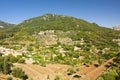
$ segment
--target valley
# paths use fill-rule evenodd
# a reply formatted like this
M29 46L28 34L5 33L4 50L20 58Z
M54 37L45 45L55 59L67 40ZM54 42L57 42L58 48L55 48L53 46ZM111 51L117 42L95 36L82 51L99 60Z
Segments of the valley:
M120 31L107 28L100 26L95 23L91 23L84 20L72 17L60 15L50 14L46 14L44 15L28 19L17 25L11 26L0 30L0 80L1 80L2 77L7 79L7 74L9 74L13 79L14 80L18 80L14 77L16 77L22 80L73 80L106 80L106 76L107 72L112 71L117 72L109 77L115 78L119 78L120 77L119 73L120 57L119 53L120 49L119 42L120 36ZM4 74L5 76L2 75Z

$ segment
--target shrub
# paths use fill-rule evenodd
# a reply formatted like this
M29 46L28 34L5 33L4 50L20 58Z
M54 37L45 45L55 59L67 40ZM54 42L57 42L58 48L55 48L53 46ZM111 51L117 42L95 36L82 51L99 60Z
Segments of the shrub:
M18 60L22 58L22 56L21 55L17 55L17 58Z
M60 80L60 76L57 75L54 80Z
M66 74L71 75L75 73L74 69L70 68L66 71L69 73Z
M25 63L25 59L22 58L18 60L18 63Z
M18 67L14 68L12 71L12 75L15 77L23 79L27 79L28 78L24 71L20 68Z
M2 53L0 53L0 58L2 55Z
M6 80L13 80L13 78L9 76L9 78L8 76Z
M14 56L11 54L10 53L7 57L11 63L14 63L18 61L18 59Z
M33 51L33 48L30 46L28 46L27 50L29 51Z
M50 76L48 74L47 79L48 80L50 80Z
M119 80L120 78L120 71L118 67L112 67L112 68L104 72L97 80Z
M28 80L34 80L32 78L28 78Z
M77 68L76 71L80 71L80 68Z
M0 72L4 73L5 74L9 74L11 71L11 67L12 65L8 58L9 57L4 56L6 57L0 57Z

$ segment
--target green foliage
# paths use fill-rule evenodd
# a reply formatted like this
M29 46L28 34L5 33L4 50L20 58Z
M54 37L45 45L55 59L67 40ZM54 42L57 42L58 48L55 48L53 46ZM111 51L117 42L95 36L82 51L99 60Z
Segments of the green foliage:
M111 40L115 39L120 38L120 36L117 34L120 34L120 32L119 31L115 31L111 29L103 27L100 26L95 23L90 23L84 20L66 16L50 14L45 14L45 15L29 19L30 20L26 20L19 24L13 27L8 28L0 30L0 45L6 47L16 50L27 48L27 49L30 53L30 54L34 53L35 55L30 55L33 57L31 57L34 61L35 64L39 64L45 67L46 63L58 63L71 65L73 66L80 63L81 61L84 65L84 63L93 63L91 62L100 59L109 59L115 56L115 51L116 53L119 49L118 45L114 42ZM54 34L57 40L56 41L57 45L47 46L42 47L39 41L43 39L40 38L39 32L42 31L46 31L48 30L54 30ZM22 58L22 56L12 57L14 56L9 56L9 61L13 63L16 62L18 62L23 63L24 61ZM64 44L58 40L62 38L66 38L70 39L71 42L68 41L68 43L74 43L70 45ZM60 53L60 49L59 47L60 45L65 52L64 53ZM105 52L105 54L104 55L103 50L106 48L110 48L110 50ZM79 49L79 51L74 51L74 47L77 46ZM79 59L80 57L84 57L84 59ZM26 54L25 56L28 58L29 58ZM83 39L84 41L82 42L81 40ZM92 46L95 46L93 49ZM47 42L43 40L43 42ZM97 49L98 51L98 52L96 51Z
M16 63L18 60L16 57L11 54L10 54L7 56L9 61L12 63Z
M104 80L103 77L99 77L97 80Z
M115 62L118 62L116 63L120 64L120 52L119 52L116 57Z
M74 74L75 72L75 70L71 68L70 67L67 71L67 74L70 75Z
M49 74L47 77L47 80L50 80Z
M21 58L18 60L18 63L25 63L25 59Z
M13 80L13 79L10 75L9 78L8 76L6 80Z
M103 59L98 59L98 63L101 65L103 63Z
M15 26L16 25L8 23L1 21L0 22L0 26L4 26L4 28Z
M28 80L34 80L32 78L28 78Z
M101 27L95 23L94 25L94 23L90 23L84 20L71 17L59 15L49 14L45 14L45 15L38 17L32 18L28 20L26 20L20 24L14 27L3 30L0 31L0 38L3 39L10 37L13 37L14 36L13 40L18 41L22 40L23 39L31 41L35 40L36 39L28 36L30 36L35 34L35 36L38 32L46 30L65 31L64 32L70 31L71 32L66 35L66 36L70 37L70 38L75 41L77 40L81 40L79 39L83 38L88 41L90 41L95 45L99 46L102 45L111 46L111 44L115 46L116 46L116 44L112 42L113 37L114 38L118 38L120 36L116 35L119 34L119 31L115 31L107 28ZM63 35L65 34L61 34L59 35Z
M120 78L120 72L119 68L115 67L113 67L107 71L106 71L96 80L119 80Z
M17 57L16 57L11 54L7 55L9 56L6 56L9 62L12 63L18 63L16 62L21 63L25 63L25 59L23 59L21 55L17 55Z
M28 46L27 49L29 51L33 51L33 50L32 46Z
M10 63L8 58L6 56L4 57L0 57L0 72L4 73L5 74L9 74L11 72L11 68L12 64Z
M79 70L80 72L80 68L76 68L77 73Z
M74 47L69 45L62 45L63 49L69 51L73 51Z
M2 53L0 53L0 58L2 55Z
M12 75L15 77L23 79L27 79L27 75L25 73L21 68L17 67L12 70Z
M22 58L22 56L21 55L17 55L17 58L18 60Z
M16 57L10 54L10 55L2 57L0 57L0 72L4 73L5 74L10 74L11 72L12 63L18 63L16 62L23 63L25 62L24 58L23 60L21 56L18 56Z
M53 80L61 80L59 75L56 75L55 79Z

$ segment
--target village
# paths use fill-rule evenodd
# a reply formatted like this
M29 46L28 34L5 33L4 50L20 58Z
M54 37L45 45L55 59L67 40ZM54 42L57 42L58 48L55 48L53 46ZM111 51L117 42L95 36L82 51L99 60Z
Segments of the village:
M0 47L0 53L6 55L12 54L13 56L22 55L22 53L26 53L27 51L23 49L19 50L15 50L2 47Z

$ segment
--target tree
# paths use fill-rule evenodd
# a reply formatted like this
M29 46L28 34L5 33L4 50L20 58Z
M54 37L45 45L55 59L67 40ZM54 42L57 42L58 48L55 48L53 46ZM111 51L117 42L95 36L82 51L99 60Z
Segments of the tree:
M120 63L120 51L117 55L116 60L117 63Z
M58 75L57 74L54 80L60 80L60 76Z
M26 79L28 78L24 71L20 68L18 67L17 67L12 70L12 74L13 76L19 78L27 80Z
M11 72L11 68L12 64L11 64L6 56L4 57L0 57L0 72L4 73L5 74L9 74Z
M16 57L11 54L10 53L7 57L10 62L13 63L17 62L18 60Z
M0 53L0 58L2 55L2 53Z
M18 60L18 63L25 63L25 59L22 58Z
M13 79L10 75L9 78L8 76L6 80L13 80Z

